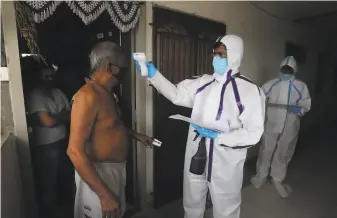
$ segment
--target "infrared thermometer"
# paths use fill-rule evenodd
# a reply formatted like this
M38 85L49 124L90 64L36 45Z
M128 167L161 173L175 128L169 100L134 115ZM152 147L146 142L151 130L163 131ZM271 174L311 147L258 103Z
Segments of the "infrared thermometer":
M147 77L148 75L148 69L146 65L146 57L145 53L133 53L132 56L133 59L138 62L140 66L141 74L143 77Z

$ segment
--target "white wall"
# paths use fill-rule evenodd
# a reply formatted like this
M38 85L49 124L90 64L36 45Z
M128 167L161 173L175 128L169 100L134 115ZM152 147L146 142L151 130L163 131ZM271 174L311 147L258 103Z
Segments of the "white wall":
M152 196L153 190L153 150L144 147L138 141L137 152L137 182L138 194L137 196L142 211L152 208L153 200ZM134 68L133 72L135 75L135 96L136 114L135 125L138 132L152 136L153 125L152 108L152 88L148 86L147 82ZM135 39L134 48L134 52L146 52L147 56L151 61L152 57L152 36L151 32L152 30L151 26L147 25L148 23L152 23L151 3L146 1L146 6L141 8L141 16L137 27L135 30L134 41Z
M1 217L7 218L26 218L24 208L24 201L22 189L22 183L20 170L19 163L19 159L17 151L16 137L12 134L6 136L2 135L1 150L1 212Z
M307 62L306 66L301 67L299 76L306 80L312 79L316 65L317 51L325 48L327 40L323 35L318 34L311 26L295 25L288 21L276 19L257 9L247 2L181 2L159 1L156 5L206 18L225 23L229 34L237 34L243 38L245 45L245 53L241 69L244 74L259 83L262 83L278 74L278 67L285 54L285 47L286 41L290 41L296 43L306 46L308 53Z

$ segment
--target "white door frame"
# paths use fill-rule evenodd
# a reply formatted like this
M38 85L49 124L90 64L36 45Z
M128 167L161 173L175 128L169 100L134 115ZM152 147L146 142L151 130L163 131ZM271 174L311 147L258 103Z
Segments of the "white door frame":
M153 91L146 78L142 77L136 70L133 63L131 73L135 74L135 81L134 85L135 89L135 128L137 132L144 133L150 136L153 136ZM140 207L142 211L154 208L153 207L153 150L145 147L137 142L137 183L138 199L140 203ZM152 38L152 27L153 7L151 2L146 2L145 7L141 7L141 14L138 25L134 32L133 39L134 40L133 52L145 52L148 60L152 60L153 43Z
M22 82L20 62L17 34L16 18L14 2L12 1L2 1L1 4L4 39L6 53L7 65L9 73L9 87L13 114L14 128L14 133L17 138L19 161L22 184L26 218L37 218L37 207L35 197L35 193L30 152L26 119L26 114L24 102L23 87Z

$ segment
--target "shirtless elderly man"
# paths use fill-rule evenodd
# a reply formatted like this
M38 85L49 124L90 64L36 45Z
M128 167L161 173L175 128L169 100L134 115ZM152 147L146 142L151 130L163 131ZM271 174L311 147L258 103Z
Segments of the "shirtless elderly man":
M126 59L120 47L114 43L110 42L101 42L94 47L90 55L91 73L90 78L87 82L74 96L71 117L70 139L68 149L68 154L74 165L76 170L75 177L77 189L75 203L75 218L81 218L85 217L96 218L109 218L122 217L125 211L125 186L126 180L125 163L127 156L130 135L147 146L151 146L153 141L150 137L139 134L126 128L120 119L120 116L117 104L111 89L121 81L121 77L124 73L120 72L120 68L126 66Z

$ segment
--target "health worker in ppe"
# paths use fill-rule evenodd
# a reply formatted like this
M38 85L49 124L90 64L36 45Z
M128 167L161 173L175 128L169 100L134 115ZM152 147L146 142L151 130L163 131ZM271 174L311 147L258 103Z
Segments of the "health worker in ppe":
M214 75L205 74L197 78L187 79L174 86L155 67L152 63L147 63L149 80L155 88L169 100L177 105L192 108L191 119L205 123L209 129L197 126L193 124L190 126L186 148L184 172L184 186L183 201L185 213L185 218L202 218L205 210L206 196L209 188L213 204L213 213L215 218L240 218L241 191L244 165L247 149L259 142L264 130L264 96L262 90L247 78L240 75L239 70L243 53L243 42L240 37L233 35L227 35L218 39L214 46L213 63ZM206 154L201 159L205 158L204 164L198 164L198 158L195 156L199 154ZM219 131L210 130L212 126ZM138 69L140 65L136 62ZM197 165L193 164L195 160Z
M282 183L286 176L288 163L289 163L294 153L298 137L300 126L300 119L304 114L310 110L311 104L311 100L307 85L303 82L297 79L294 75L297 69L295 57L289 56L280 64L280 73L279 77L272 80L263 85L262 88L267 97L267 113L264 133L257 163L257 174L251 178L251 182L254 187L259 188L263 185L270 171L270 176L272 177L272 181L281 197L285 198L289 196L291 192L290 186Z

